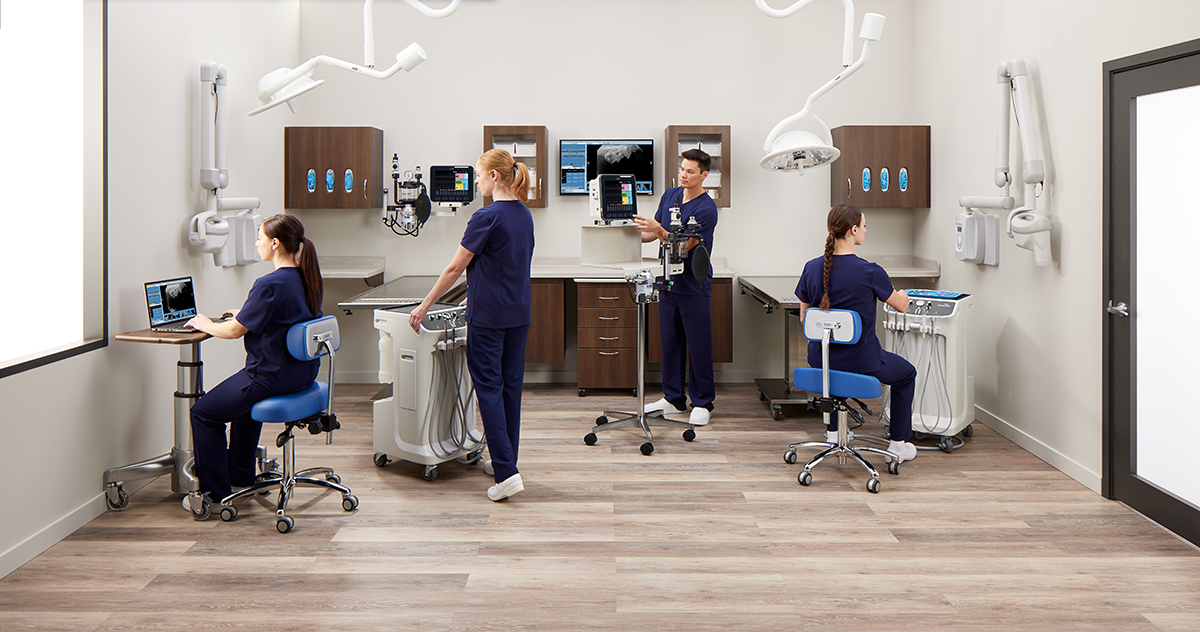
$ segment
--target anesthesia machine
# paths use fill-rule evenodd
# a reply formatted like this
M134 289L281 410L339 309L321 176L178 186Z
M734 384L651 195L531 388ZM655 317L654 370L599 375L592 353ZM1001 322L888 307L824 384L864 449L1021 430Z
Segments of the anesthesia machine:
M939 448L948 453L963 443L952 438L961 431L965 437L971 434L970 424L974 419L974 379L965 372L966 320L974 305L971 295L957 292L924 290L909 290L910 302L907 312L901 313L885 304L882 322L885 348L907 359L916 369L917 375L912 411L912 428L916 432L942 436ZM885 415L891 414L888 404L890 386L886 392L883 406Z
M474 198L475 181L474 168L470 166L434 166L430 168L433 188L431 192L422 181L422 174L419 166L413 171L406 171L401 182L398 164L398 157L395 153L392 160L393 203L385 206L381 222L397 235L418 237L421 229L431 215L454 215L457 209L470 204ZM432 209L434 204L449 211ZM387 198L386 188L383 195Z
M380 334L380 382L392 384L391 395L375 401L373 407L374 461L381 468L393 457L423 465L425 480L432 481L437 477L439 464L456 459L469 465L478 462L485 446L483 430L477 425L473 384L467 369L465 307L437 303L427 314L417 333L409 325L409 317L415 304L374 311L374 325Z

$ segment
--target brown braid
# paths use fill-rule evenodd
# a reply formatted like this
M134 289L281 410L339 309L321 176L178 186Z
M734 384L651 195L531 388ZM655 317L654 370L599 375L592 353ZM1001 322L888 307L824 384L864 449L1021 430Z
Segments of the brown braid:
M832 265L836 239L844 238L850 229L858 225L861 221L863 213L858 207L842 204L832 208L827 217L827 223L828 233L825 245L823 275L823 282L824 294L819 305L820 310L826 310L830 309L829 288L829 282Z

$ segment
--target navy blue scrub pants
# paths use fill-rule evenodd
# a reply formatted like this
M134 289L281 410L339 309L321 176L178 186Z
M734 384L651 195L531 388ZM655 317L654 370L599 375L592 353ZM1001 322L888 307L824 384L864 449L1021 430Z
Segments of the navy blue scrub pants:
M191 408L191 424L196 474L199 479L201 491L210 492L211 500L218 502L231 493L231 483L243 487L253 483L255 476L255 455L263 423L251 420L250 413L253 404L269 397L297 392L311 385L311 380L295 385L280 385L270 388L254 385L243 369L204 394ZM226 439L226 424L230 424L228 445Z
M881 350L880 366L878 370L873 372L855 371L858 373L875 377L883 384L891 386L890 409L890 424L889 428L890 438L895 441L907 441L912 436L912 404L915 392L916 369L909 361L896 354ZM838 427L836 410L831 416L831 423L827 430L836 431ZM810 366L820 367L820 357L815 365L810 362Z
M665 399L678 409L684 409L687 402L684 389L687 375L687 391L693 407L713 410L713 401L715 397L711 313L711 298L707 296L679 295L670 291L659 294L659 322L663 357L662 386Z
M494 472L495 481L499 483L518 473L517 462L519 441L521 401L525 363L525 348L530 325L510 328L495 329L470 325L468 331L466 348L468 369L472 378Z

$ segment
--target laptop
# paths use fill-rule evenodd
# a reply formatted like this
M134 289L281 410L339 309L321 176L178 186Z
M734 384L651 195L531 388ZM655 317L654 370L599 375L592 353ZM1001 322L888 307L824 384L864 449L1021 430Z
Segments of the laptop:
M186 326L187 321L197 315L196 303L192 277L184 277L145 283L145 291L151 331L159 332L188 333L196 330Z

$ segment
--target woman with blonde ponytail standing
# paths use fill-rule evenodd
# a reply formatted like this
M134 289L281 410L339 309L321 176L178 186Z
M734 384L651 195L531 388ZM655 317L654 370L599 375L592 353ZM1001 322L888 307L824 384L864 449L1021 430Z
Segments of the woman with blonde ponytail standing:
M466 270L467 276L467 360L487 441L495 483L487 491L488 499L499 502L523 490L523 483L517 465L525 349L531 318L530 266L534 244L534 226L531 213L522 201L528 197L529 169L502 149L493 149L482 155L475 166L477 186L481 195L493 197L493 203L474 212L469 221L457 252L423 301L410 315L410 325L416 332L430 308Z
M316 252L312 242L305 237L302 223L293 216L280 214L267 218L260 229L256 244L261 260L273 263L276 270L255 280L243 307L225 312L229 319L216 322L201 314L189 321L190 327L222 339L243 338L247 357L245 368L225 380L199 398L190 410L196 473L202 490L215 503L231 494L231 485L246 487L255 481L255 455L262 424L250 419L250 410L255 403L270 397L298 392L312 385L319 369L319 360L299 361L292 357L286 346L286 334L291 325L320 317L323 288ZM230 442L226 445L226 424L230 424Z
M886 272L878 265L854 255L854 246L863 244L866 230L865 214L858 208L847 204L832 207L827 219L828 232L824 255L807 262L795 292L801 304L801 317L810 306L817 305L821 310L831 309L852 310L860 315L863 328L859 341L852 345L830 345L830 369L875 376L882 383L891 386L890 434L891 442L887 449L904 461L914 459L918 450L909 440L912 434L912 403L915 389L916 369L901 356L882 350L875 332L877 299L901 312L907 311L909 299L906 292L894 289ZM822 355L820 343L809 341L808 361L811 367L821 367ZM837 417L835 412L826 438L836 442Z

